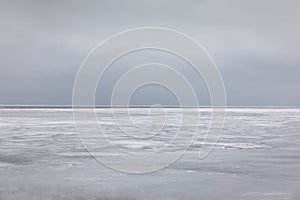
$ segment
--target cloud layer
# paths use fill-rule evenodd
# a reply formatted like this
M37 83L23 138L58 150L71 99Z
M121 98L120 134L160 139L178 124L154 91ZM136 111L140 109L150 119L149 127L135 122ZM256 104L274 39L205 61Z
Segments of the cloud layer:
M166 27L178 30L187 34L194 38L206 48L220 69L225 83L229 105L235 106L242 105L277 105L300 106L300 59L299 55L300 31L299 22L300 16L298 9L300 5L299 1L260 1L256 0L246 1L231 0L225 1L204 0L199 1L65 1L0 1L0 24L1 28L0 41L0 104L49 104L58 105L71 104L72 96L72 88L76 73L82 61L93 47L111 35L127 29L148 26ZM134 104L143 104L158 101L164 104L173 104L173 97L163 97L170 94L161 90L155 92L154 88L146 88L139 94L135 94ZM209 104L208 94L203 85L195 80L191 82L199 92L198 96L203 99L203 105ZM104 95L98 95L97 100L102 104L109 103L109 98ZM194 80L187 66L181 65L189 79ZM97 94L108 94L107 88L100 89ZM118 73L118 66L114 66L115 71L111 73ZM106 84L108 89L112 83L108 80ZM170 63L175 61L169 58Z

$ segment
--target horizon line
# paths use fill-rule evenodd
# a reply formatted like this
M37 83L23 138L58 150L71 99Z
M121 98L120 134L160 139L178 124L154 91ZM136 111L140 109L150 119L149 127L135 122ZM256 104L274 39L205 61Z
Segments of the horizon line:
M75 108L79 109L90 108L150 108L153 106L149 105L131 105L127 106L121 105L114 106L108 105L104 105L84 106L62 105L35 105L37 104L29 105L17 105L11 104L13 105L5 104L0 105L0 109L11 108L25 108L23 109L30 108L63 108L68 109ZM226 106L188 106L168 105L162 105L163 108L300 108L300 106L279 105L273 106L275 105L244 105L234 106L230 105Z

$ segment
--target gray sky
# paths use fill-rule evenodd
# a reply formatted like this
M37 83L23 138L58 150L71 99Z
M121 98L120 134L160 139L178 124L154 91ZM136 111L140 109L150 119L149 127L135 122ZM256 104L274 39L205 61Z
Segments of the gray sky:
M45 1L7 1L0 1L0 104L52 104L56 105L71 104L73 83L79 66L90 50L97 44L113 34L132 28L151 26L168 27L186 33L195 39L205 47L218 66L224 79L227 95L228 105L236 106L263 105L275 105L300 106L300 50L299 1L249 0L232 0L216 1L212 0L178 1ZM138 91L133 98L133 104L139 104L157 103L174 104L174 98L165 90L149 86ZM182 63L182 68L197 90L202 103L206 105L209 101L206 89L193 78L193 73ZM109 101L109 89L113 83L108 76L106 86L97 90L97 102L104 104ZM120 73L120 64L115 66L112 74ZM155 56L156 52L149 52L148 57ZM148 59L145 53L141 58ZM176 60L164 57L172 62Z

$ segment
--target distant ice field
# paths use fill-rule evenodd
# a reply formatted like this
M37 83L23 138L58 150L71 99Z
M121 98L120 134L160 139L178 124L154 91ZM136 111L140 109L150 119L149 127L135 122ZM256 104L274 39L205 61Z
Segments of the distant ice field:
M92 157L82 143L76 130L71 109L42 108L36 109L14 108L16 109L0 109L0 200L30 199L113 199L187 199L239 199L250 200L254 199L295 200L300 199L300 108L231 108L227 109L224 127L222 134L214 149L207 158L201 160L197 157L209 126L211 109L205 108L199 108L199 130L195 139L183 157L164 169L151 173L136 175L122 173L106 167ZM112 109L106 108L100 108L95 110L98 122L113 145L131 152L152 152L169 143L176 134L180 124L180 108L165 108L166 113L160 112L152 113L166 122L158 134L143 140L131 137L120 130L112 114ZM131 134L138 135L135 126L146 127L152 122L149 114L151 110L147 108L119 108L114 110L121 118L130 115L131 120L126 128ZM182 134L189 134L197 124L189 123L183 125ZM82 119L86 124L87 130L91 121L89 117L89 110L82 109L83 115ZM197 108L182 108L187 110L190 115L197 113ZM148 135L147 130L142 135ZM172 151L177 152L175 147Z

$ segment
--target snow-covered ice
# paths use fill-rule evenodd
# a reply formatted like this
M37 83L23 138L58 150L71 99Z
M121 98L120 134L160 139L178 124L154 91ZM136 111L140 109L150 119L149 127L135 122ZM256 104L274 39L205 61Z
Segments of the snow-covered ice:
M24 200L45 199L113 199L187 199L240 199L271 199L277 200L300 199L300 109L292 108L228 108L223 134L210 155L201 161L197 158L204 136L209 124L209 109L200 109L201 115L200 130L196 139L183 157L168 167L153 173L135 175L118 172L106 167L91 157L81 142L76 131L71 109L0 109L0 200L20 199ZM165 126L159 134L149 140L137 140L126 135L119 131L109 108L95 110L100 124L106 131L107 136L115 145L130 151L151 151L163 145L170 140L177 129L177 122L179 118L178 109L169 107ZM130 111L131 117L137 126L143 126L149 122L148 109L144 108L132 108ZM183 131L188 132L194 124L185 124ZM116 111L126 116L128 111L120 108ZM192 115L197 110L189 108ZM89 125L89 118L85 118L87 126ZM133 127L128 129L134 131ZM159 115L164 113L155 113Z

